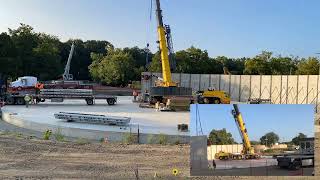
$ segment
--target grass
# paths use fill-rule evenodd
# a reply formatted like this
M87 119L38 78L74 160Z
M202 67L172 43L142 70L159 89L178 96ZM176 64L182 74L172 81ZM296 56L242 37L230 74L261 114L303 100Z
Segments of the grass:
M129 144L133 144L137 142L137 138L134 134L130 133L126 133L124 134L122 139L123 143Z
M168 143L168 139L167 139L166 135L165 135L161 133L160 135L159 133L159 144L164 145L166 145Z
M147 144L154 144L156 141L155 136L152 134L148 134L147 137Z
M55 140L60 141L58 142L62 142L65 141L65 137L62 133L60 128L58 128L55 132L54 134Z
M90 142L86 139L82 138L78 138L75 142L76 144L81 145L90 144Z

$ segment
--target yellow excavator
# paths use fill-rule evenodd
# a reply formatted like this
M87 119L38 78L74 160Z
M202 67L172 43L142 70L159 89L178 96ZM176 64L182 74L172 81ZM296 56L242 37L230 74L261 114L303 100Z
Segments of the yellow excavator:
M259 159L260 157L260 155L254 152L254 148L251 145L247 130L241 114L240 112L237 104L233 104L234 109L232 110L232 114L235 120L237 126L239 130L242 140L243 145L243 149L240 154L235 154L221 151L215 154L215 158L222 160L232 159L236 160L247 159Z
M153 104L158 103L156 102L167 104L168 100L172 103L175 99L179 99L179 100L183 99L186 101L192 101L192 88L182 87L178 87L178 83L177 83L172 80L170 62L169 57L170 53L169 50L171 49L169 45L171 40L170 29L168 25L164 25L162 17L162 11L160 7L160 0L156 0L156 7L157 25L159 49L160 53L162 68L162 78L158 77L154 87L151 87L149 93L150 99L150 103Z

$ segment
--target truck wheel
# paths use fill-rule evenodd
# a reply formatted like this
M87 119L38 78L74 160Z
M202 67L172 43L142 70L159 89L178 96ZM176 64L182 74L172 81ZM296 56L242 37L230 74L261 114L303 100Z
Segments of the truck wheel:
M203 100L204 104L210 104L210 99L208 98L204 98Z
M17 104L20 105L24 105L25 104L25 100L22 98L17 98L16 101Z
M219 160L223 160L223 157L221 156L219 156Z
M221 102L219 98L214 98L213 100L213 104L221 104Z
M115 104L115 100L112 98L108 98L107 101L108 105L114 105Z
M88 105L93 105L94 104L93 99L90 98L86 99L87 106Z
M8 105L14 105L15 103L15 99L12 97L10 97L6 99L5 103Z

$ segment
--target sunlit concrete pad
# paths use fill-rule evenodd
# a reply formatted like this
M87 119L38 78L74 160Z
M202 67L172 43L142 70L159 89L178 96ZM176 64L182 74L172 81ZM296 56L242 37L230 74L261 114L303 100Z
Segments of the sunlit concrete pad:
M118 104L111 106L107 105L104 100L96 100L96 104L92 106L88 106L84 100L67 100L62 103L56 103L47 101L36 105L31 105L27 108L24 106L7 106L3 107L3 120L18 126L39 131L44 131L50 128L74 129L81 134L81 132L98 132L106 134L128 132L137 133L139 126L139 132L142 134L161 134L179 136L188 136L190 132L182 132L178 131L177 126L179 124L189 124L189 112L158 112L154 109L146 108L140 108L138 103L132 103L133 98L128 96L123 96L118 98ZM55 118L53 114L59 112L70 112L99 114L124 117L131 117L131 121L129 126L125 127L102 125L82 123L68 122ZM65 132L69 135L74 136L66 131Z

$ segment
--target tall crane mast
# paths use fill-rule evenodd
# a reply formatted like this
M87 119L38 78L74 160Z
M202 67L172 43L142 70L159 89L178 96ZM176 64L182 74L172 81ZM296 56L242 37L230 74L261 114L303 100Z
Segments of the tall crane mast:
M70 74L70 66L74 50L74 43L72 43L70 52L69 53L69 54L66 66L65 65L65 70L63 76L63 80L65 81L69 80L73 80L73 76L74 75Z
M233 108L232 113L238 128L239 129L243 144L243 149L242 153L246 155L254 155L254 149L251 145L247 130L241 114L240 112L237 104L233 104L234 110Z
M162 71L163 77L162 86L167 87L177 86L177 84L176 83L172 81L170 65L169 60L169 49L168 49L166 33L164 23L163 25L162 11L160 7L160 0L156 0L156 7L157 23L158 27L157 27L159 43L160 53L162 65Z
M150 87L150 103L162 102L165 103L170 99L174 100L174 97L181 96L188 97L185 101L191 101L189 97L192 97L192 89L184 87L178 87L178 83L173 81L171 72L170 59L169 57L172 56L173 48L172 46L171 31L170 27L168 25L164 25L163 21L162 12L160 5L160 0L156 0L156 7L157 25L157 29L158 39L160 54L162 69L162 78L158 77L158 81L156 83L155 87Z

